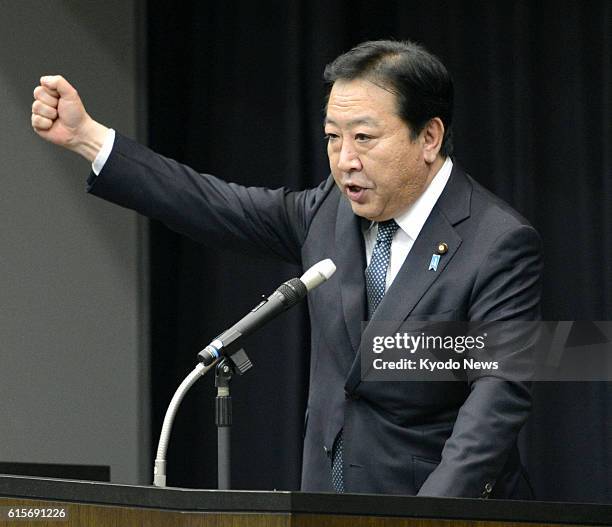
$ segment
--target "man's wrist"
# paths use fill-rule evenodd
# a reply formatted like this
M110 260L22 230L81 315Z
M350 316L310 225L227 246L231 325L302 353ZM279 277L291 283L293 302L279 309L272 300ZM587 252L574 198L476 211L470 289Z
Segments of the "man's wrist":
M105 126L91 119L84 125L83 129L79 134L79 142L69 147L69 149L81 155L91 163L97 156L103 145L109 129Z

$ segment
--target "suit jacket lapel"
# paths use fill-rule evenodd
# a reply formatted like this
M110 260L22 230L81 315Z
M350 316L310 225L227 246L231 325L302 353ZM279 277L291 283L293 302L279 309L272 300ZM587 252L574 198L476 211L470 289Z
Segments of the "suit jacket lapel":
M456 224L469 216L472 186L464 173L459 169L454 167L447 185L428 218L398 274L383 298L372 319L365 329L361 341L370 342L376 331L376 321L392 322L396 329L406 320L416 305L435 281L445 270L461 243L461 238L454 228ZM361 368L360 353L356 354L347 379L346 388L351 393L361 380ZM447 242L448 250L441 258L436 271L429 270L429 264L439 242Z
M361 325L366 316L366 300L364 271L366 262L363 235L361 229L361 219L353 213L350 204L342 197L338 209L335 235L337 256L336 264L341 280L341 294L344 317L347 329L353 349L351 357L351 361L356 354L360 343L362 330Z

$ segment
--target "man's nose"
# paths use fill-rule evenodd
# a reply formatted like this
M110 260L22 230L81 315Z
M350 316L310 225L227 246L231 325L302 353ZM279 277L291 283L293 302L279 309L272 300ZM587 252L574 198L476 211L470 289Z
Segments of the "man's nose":
M338 169L344 172L360 171L362 168L361 162L358 154L350 143L346 141L343 142L338 161Z

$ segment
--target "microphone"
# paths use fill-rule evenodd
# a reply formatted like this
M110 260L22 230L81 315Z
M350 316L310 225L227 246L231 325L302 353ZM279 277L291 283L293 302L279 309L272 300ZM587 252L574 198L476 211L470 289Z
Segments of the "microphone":
M207 367L223 355L230 356L241 348L240 342L242 338L255 331L277 315L295 305L310 291L330 278L337 268L331 259L325 259L315 264L299 278L290 279L282 284L267 298L263 300L238 322L218 336L198 354L198 359Z

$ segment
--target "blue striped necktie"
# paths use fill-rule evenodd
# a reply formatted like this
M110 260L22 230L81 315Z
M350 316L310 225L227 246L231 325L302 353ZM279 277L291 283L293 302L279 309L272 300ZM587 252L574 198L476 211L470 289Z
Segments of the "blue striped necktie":
M391 219L378 224L378 231L376 241L371 258L370 263L365 271L366 286L368 305L368 319L372 316L384 296L386 287L386 278L390 259L393 236L399 227L395 220Z

